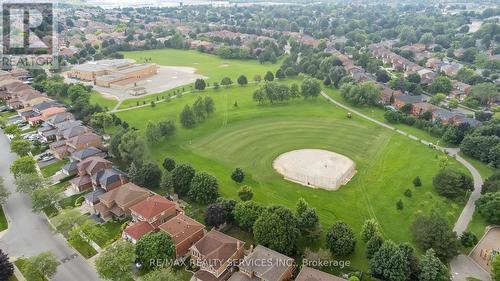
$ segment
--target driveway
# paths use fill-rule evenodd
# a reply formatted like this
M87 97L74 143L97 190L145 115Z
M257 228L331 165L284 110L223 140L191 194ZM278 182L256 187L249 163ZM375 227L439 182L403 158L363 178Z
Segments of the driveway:
M44 251L51 251L59 258L61 262L56 275L52 280L61 281L96 281L100 280L95 270L91 264L79 255L73 248L69 247L65 239L61 236L53 232L44 217L31 211L31 199L25 194L16 193L13 178L9 171L10 163L16 159L16 155L10 153L7 137L0 131L0 167L0 176L4 178L6 186L12 193L4 207L9 223L9 228L0 240L0 248L7 252L11 257L27 257L32 256Z

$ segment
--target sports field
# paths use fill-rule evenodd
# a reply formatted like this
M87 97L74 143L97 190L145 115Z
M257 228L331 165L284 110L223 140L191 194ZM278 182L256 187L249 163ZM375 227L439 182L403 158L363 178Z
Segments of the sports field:
M385 236L398 242L411 241L409 228L416 213L437 209L452 222L457 218L462 208L462 204L454 203L437 195L432 186L432 178L438 170L438 152L400 135L358 117L346 119L346 111L330 104L323 98L293 101L286 104L259 105L252 100L252 93L256 86L239 87L235 86L229 89L209 90L196 94L192 94L150 107L121 112L117 115L139 130L144 128L148 120L176 120L178 129L175 136L162 144L150 148L150 155L159 162L169 155L179 162L189 162L198 170L205 170L218 178L222 195L236 199L239 186L230 179L231 172L237 167L243 168L247 176L243 184L249 185L253 188L255 200L264 204L281 204L293 208L301 196L317 209L324 230L336 220L343 220L350 224L358 234L365 219L376 218L381 225ZM337 191L312 189L284 180L272 167L273 160L282 153L303 148L325 149L345 155L356 163L357 173L351 181ZM178 122L178 116L184 105L193 103L198 95L212 95L216 104L216 113L206 121L189 130L182 128ZM356 268L363 270L367 268L363 243L359 242L354 255L351 259ZM417 188L412 187L412 181L417 174L422 180L424 186ZM400 211L396 210L396 201L403 199L404 209ZM465 171L458 163L451 159L449 166ZM408 187L414 192L410 199L402 194ZM236 100L239 107L233 107Z
M207 81L211 86L214 81L220 83L223 77L229 77L235 84L239 75L246 75L249 82L253 80L254 75L259 74L262 78L268 70L275 73L281 64L281 60L274 64L268 63L262 64L255 60L226 60L214 55L199 52L195 50L161 49L156 50L123 52L124 57L136 60L139 64L143 62L147 59L151 59L149 62L167 66L183 66L195 68L197 73L207 77ZM173 95L176 90L183 92L191 89L190 85L185 86L159 93L142 97L133 98L125 100L120 106L122 109L145 103L147 104L169 94Z

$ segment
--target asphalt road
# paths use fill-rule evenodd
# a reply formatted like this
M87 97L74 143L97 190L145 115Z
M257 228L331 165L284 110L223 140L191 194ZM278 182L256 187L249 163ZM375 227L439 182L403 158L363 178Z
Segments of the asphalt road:
M68 245L65 239L61 236L53 232L45 219L40 214L36 214L31 211L31 199L25 194L16 193L13 178L9 171L10 163L16 159L16 155L10 153L9 144L6 136L0 130L0 176L4 179L6 187L10 190L11 195L4 207L9 223L9 228L6 232L0 239L0 248L8 253L12 257L27 257L32 256L44 251L51 251L59 258L61 262L56 275L52 280L59 281L96 281L100 280L94 268L72 248Z

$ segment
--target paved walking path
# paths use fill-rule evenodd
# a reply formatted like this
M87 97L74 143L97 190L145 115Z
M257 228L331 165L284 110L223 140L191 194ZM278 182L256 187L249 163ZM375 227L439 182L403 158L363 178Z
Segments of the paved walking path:
M472 175L474 183L474 190L469 197L468 201L454 226L453 230L459 235L466 230L468 225L472 218L475 207L475 202L481 195L481 190L483 183L482 177L476 168L458 154L459 150L458 148L445 148L434 145L437 149L447 153L452 156L469 170ZM490 281L491 279L488 274L469 257L465 255L459 255L450 262L453 280L460 281L466 281L466 277L474 277L484 281ZM423 144L428 146L433 144L424 140L420 140L416 137L401 130L372 118L358 111L335 100L323 92L321 92L322 96L332 103L340 107L364 118L381 126L394 131L411 139L416 140Z
M0 239L0 248L7 252L12 257L30 257L44 251L51 251L60 259L61 263L55 276L52 280L59 281L98 281L99 279L95 270L91 264L79 255L74 249L70 247L62 236L53 232L44 216L32 212L30 198L25 194L17 193L14 183L14 180L9 170L10 164L16 159L16 155L10 152L10 146L6 136L0 131L0 167L0 176L4 178L5 185L11 194L7 202L3 207L7 217L9 225L8 229Z

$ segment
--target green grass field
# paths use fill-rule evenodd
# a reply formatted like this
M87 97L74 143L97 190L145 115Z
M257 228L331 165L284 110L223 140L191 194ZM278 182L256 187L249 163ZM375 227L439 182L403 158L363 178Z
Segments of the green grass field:
M105 96L96 91L92 91L91 94L90 99L90 103L92 104L96 104L100 105L104 109L111 110L115 107L118 102L118 100L108 97Z
M6 230L8 227L8 223L3 209L1 205L0 208L0 232Z
M380 223L384 236L398 242L411 241L409 228L416 214L422 212L426 213L433 209L437 210L453 223L458 216L464 204L449 201L438 196L432 186L432 178L438 171L438 152L394 132L383 128L359 117L346 119L346 111L329 103L323 98L292 101L286 104L268 105L259 105L252 100L252 93L256 86L246 86L227 89L211 90L196 94L192 94L155 106L121 112L117 115L134 127L142 130L149 120L176 120L178 129L176 135L158 145L150 148L150 156L160 163L168 155L180 162L189 162L198 170L204 170L216 176L219 181L221 194L226 197L237 198L238 187L244 184L253 187L255 200L264 204L280 204L294 208L298 199L302 197L317 209L324 231L336 220L345 220L359 233L364 220L374 217ZM326 149L346 155L355 161L358 171L355 177L338 191L331 191L312 189L285 180L271 168L273 160L282 153L300 148L313 148ZM181 128L178 122L178 116L184 105L193 103L196 96L212 95L216 105L216 113L203 123L190 130ZM364 246L360 241L354 255L350 258L356 269L367 270L367 262L364 256ZM243 184L235 184L230 178L230 174L238 166L247 173ZM422 180L424 186L417 188L412 187L412 181L417 174ZM456 161L450 160L450 167L466 171ZM396 201L403 199L404 209L400 211L396 210ZM403 193L409 187L413 192L412 198L405 197ZM237 100L238 108L233 106Z
M255 60L226 60L214 55L202 53L194 50L159 49L157 50L123 52L124 56L135 60L139 63L143 63L147 57L147 59L151 58L151 62L167 66L183 66L195 68L197 73L207 77L207 82L211 83L216 82L220 82L225 77L230 77L235 84L237 79L242 74L246 75L249 81L253 80L254 75L258 74L262 76L268 71L275 73L281 64L281 60L274 64L267 63L262 64ZM174 90L182 90L182 88L186 91L191 88L187 87L179 87L162 93L135 98L127 99L121 104L120 108L127 108L144 102L148 105L151 101L155 101L157 97L165 96L169 93L173 93Z
M52 176L58 172L64 165L68 163L68 161L66 160L59 160L55 162L40 169L42 173L42 175L46 178L48 178Z

